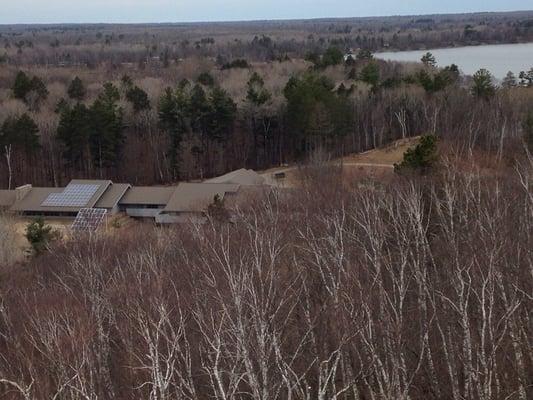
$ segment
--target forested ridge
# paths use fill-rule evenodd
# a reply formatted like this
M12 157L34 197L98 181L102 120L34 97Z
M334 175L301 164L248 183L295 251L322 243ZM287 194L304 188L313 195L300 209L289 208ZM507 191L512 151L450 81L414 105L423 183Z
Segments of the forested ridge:
M2 151L0 178L4 187L32 183L39 185L59 185L74 177L106 178L144 184L164 183L208 177L242 167L261 169L285 163L302 161L318 148L334 156L376 148L394 139L425 134L437 134L443 138L462 141L469 147L480 145L489 150L518 145L531 136L532 71L508 76L502 84L497 84L488 71L482 69L473 77L462 76L454 64L439 70L431 59L418 66L389 63L373 59L371 54L362 51L359 57L345 63L332 48L330 58L321 57L316 63L288 61L227 70L185 71L179 67L166 71L164 76L139 78L125 74L103 83L92 82L77 76L65 80L64 71L53 70L60 75L44 77L8 67L3 69L6 97L2 103L1 141ZM165 76L190 73L194 78L176 81Z
M502 82L497 82L484 70L475 78L462 75L455 65L437 67L431 54L418 65L389 63L373 59L373 50L412 48L434 45L445 45L446 36L454 45L531 40L530 12L444 16L278 22L193 25L95 25L4 27L0 30L5 49L0 51L0 185L4 188L29 183L40 185L60 185L75 177L106 178L140 184L157 184L209 177L242 167L258 169L305 160L318 147L334 157L377 147L398 138L428 134L465 141L467 146L482 145L491 150L517 144L528 134L533 70L515 71ZM273 35L281 26L283 35ZM291 39L291 48L283 44Z

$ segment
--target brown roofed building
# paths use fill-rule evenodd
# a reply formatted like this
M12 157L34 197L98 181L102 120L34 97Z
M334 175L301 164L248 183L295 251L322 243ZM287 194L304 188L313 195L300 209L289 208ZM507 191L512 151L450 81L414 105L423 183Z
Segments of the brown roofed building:
M129 216L137 218L154 218L165 208L177 187L173 186L171 187L131 187L120 200L119 203L120 210L125 212Z
M120 201L120 205L129 205L156 204L165 206L176 189L176 186L164 187L148 187L134 186L128 191L126 193Z
M239 189L239 185L235 184L194 183L180 183L167 204L163 211L167 213L192 212L201 212L206 211L208 206L213 203L215 196L219 196L222 201L227 194L235 194Z
M238 192L240 186L236 184L197 183L196 183L180 183L165 207L160 214L156 216L157 223L175 223L184 222L190 220L203 220L209 206L213 203L216 195L221 200Z
M33 187L29 185L22 186L14 190L0 190L0 207L22 215L33 216L76 217L81 209L105 209L109 215L121 211L132 217L152 219L159 223L170 223L183 222L192 219L205 219L209 206L214 203L215 198L222 200L229 198L228 204L236 204L231 199L236 198L239 191L248 196L265 188L264 179L253 170L240 169L202 183L181 183L176 186L158 187L134 187L128 184L115 184L108 180L73 180L64 188Z
M108 180L73 180L64 188L50 188L28 187L25 194L14 202L10 209L10 211L30 216L32 215L66 217L75 217L82 208L93 208L107 190L113 183Z
M10 211L16 212L25 215L52 215L58 208L53 208L43 207L42 204L52 193L62 193L63 188L32 187L24 198L16 201L10 209ZM70 210L65 209L61 210L68 214L76 215L78 211L77 207L76 209Z
M95 204L94 208L99 208L106 209L109 213L113 214L119 211L119 203L129 189L131 189L131 184L116 184L112 183Z

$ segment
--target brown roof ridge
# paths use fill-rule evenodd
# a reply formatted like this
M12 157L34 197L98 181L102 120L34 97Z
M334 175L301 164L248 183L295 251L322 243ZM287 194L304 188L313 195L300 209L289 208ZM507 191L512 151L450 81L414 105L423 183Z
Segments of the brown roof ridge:
M229 172L223 175L206 180L204 183L231 183L245 185L259 185L264 184L265 180L262 176L252 169L241 168L236 170Z
M119 201L119 204L127 205L144 204L149 204L165 206L177 188L177 186L131 186Z
M94 205L95 208L102 208L111 209L118 205L120 201L128 190L132 187L131 184L125 183L112 183L106 190Z
M222 198L228 193L236 193L239 189L241 185L224 183L191 183L185 182L179 184L163 211L164 213L181 212L204 212L210 204L214 201L214 197L218 195Z

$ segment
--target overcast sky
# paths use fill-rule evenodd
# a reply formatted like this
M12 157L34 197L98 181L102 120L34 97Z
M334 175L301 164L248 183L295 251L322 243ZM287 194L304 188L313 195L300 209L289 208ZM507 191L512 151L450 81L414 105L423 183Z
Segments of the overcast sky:
M122 22L126 23L143 22L227 21L232 20L281 19L301 18L374 16L416 14L447 13L486 11L509 11L533 8L533 3L527 8L528 0L373 0L198 0L0 0L0 24L22 23L97 22Z

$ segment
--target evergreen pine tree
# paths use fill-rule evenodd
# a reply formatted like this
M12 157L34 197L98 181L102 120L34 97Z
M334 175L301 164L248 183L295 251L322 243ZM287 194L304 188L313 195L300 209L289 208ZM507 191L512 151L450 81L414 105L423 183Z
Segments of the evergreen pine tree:
M473 82L471 90L473 95L477 97L486 99L487 100L494 96L496 89L495 85L494 85L492 76L488 70L484 69L481 69L475 73L473 77Z
M146 92L137 86L134 86L127 90L126 95L126 99L133 105L134 113L137 114L142 111L151 109L150 101Z
M421 61L425 66L431 67L435 67L437 64L436 59L432 53L430 52L428 52L422 56Z
M124 139L123 134L123 110L116 104L120 97L118 89L110 83L104 84L104 92L100 95L89 109L90 115L90 129L89 143L93 160L100 170L104 168L114 166L119 159L120 151Z
M86 94L86 90L84 85L82 81L79 77L76 76L71 82L67 91L69 98L70 98L77 101L81 101L85 98Z
M438 159L437 146L437 137L434 135L421 136L419 143L413 148L408 149L404 154L403 161L399 164L395 164L395 172L412 171L418 172L423 174L428 172L433 167L434 167Z
M63 145L63 156L71 166L80 170L84 169L90 159L89 144L91 117L88 108L83 104L79 103L71 107L63 107L60 116L57 132L57 138Z
M189 99L184 89L178 89L176 94L173 93L171 88L167 88L159 101L158 107L159 127L169 135L171 141L171 145L168 152L173 176L177 180L179 177L179 153L181 142L188 129L188 123Z
M210 126L208 131L209 139L218 141L219 142L226 142L233 129L234 123L236 117L237 107L229 95L222 89L217 87L211 92L209 100L210 106L210 111L208 120L210 121Z
M12 89L14 97L19 100L26 101L26 95L31 91L32 87L31 80L23 71L19 71L16 76Z
M25 113L18 117L8 117L4 122L0 130L0 142L1 146L10 145L14 148L23 151L27 154L32 154L39 149L40 145L38 133L39 131L38 127L31 117Z

